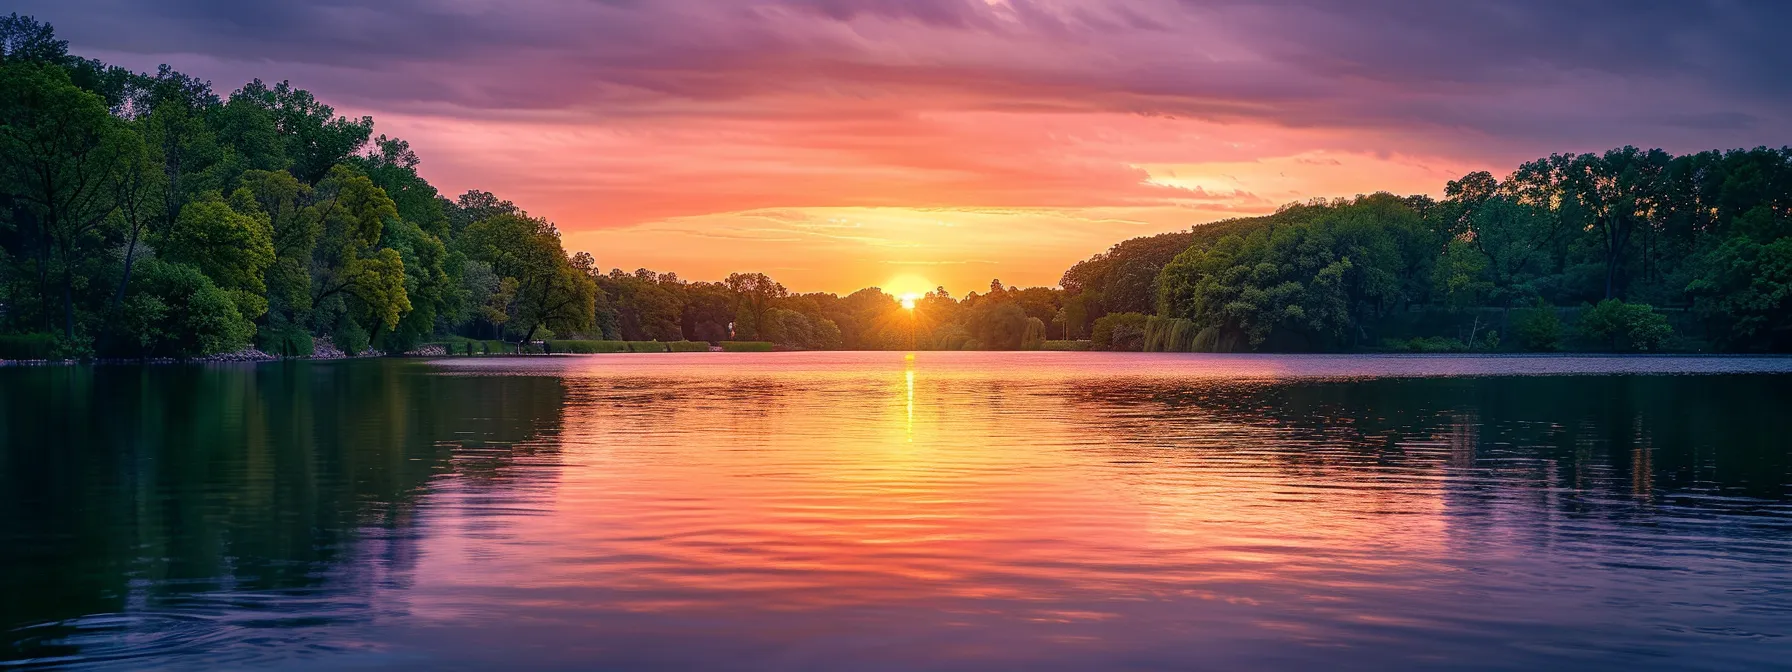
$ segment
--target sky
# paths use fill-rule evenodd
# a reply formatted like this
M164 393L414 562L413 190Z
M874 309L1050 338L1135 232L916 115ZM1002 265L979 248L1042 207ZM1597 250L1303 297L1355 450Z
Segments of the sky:
M1792 135L1792 42L1779 33L1792 22L1792 2L1736 0L1522 0L1472 3L1413 0L342 0L259 2L230 0L14 0L12 10L52 23L74 52L144 71L164 62L228 92L252 78L293 81L350 116L373 115L378 132L407 139L422 158L421 173L446 194L485 189L559 225L568 249L591 251L603 266L674 271L686 279L719 279L734 271L765 271L794 290L847 292L869 285L904 294L942 285L958 295L990 284L1055 285L1065 268L1123 239L1272 211L1284 203L1383 191L1440 195L1446 181L1478 169L1503 175L1527 158L1632 145L1681 151L1785 144Z

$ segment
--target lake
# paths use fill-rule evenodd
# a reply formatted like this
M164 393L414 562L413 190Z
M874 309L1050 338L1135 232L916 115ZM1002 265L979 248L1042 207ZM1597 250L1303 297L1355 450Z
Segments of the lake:
M935 669L1763 669L1792 658L1792 358L1267 356L924 352L635 355L0 369L0 665L126 668Z

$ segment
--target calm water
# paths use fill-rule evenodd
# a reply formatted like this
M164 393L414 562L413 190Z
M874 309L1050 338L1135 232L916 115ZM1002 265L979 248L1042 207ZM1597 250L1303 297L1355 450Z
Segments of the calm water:
M1758 669L1792 662L1792 359L1359 357L1350 358L1010 353L702 354L0 370L0 664L131 668L1085 669L1414 668Z

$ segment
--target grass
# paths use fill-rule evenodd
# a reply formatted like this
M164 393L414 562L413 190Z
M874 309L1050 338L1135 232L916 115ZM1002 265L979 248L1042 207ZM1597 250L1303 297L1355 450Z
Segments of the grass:
M1043 343L1040 349L1047 351L1089 351L1092 347L1092 342L1089 340L1048 340Z

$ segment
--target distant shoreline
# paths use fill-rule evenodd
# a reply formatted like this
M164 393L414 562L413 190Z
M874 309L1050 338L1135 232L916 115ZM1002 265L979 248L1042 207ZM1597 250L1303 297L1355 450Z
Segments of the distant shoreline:
M316 356L279 357L257 352L260 358L241 353L186 359L164 358L127 359L111 358L90 360L68 359L0 360L0 368L249 364L264 364L386 359L427 361L444 360L575 358L603 358L620 355L786 354L847 354L870 353L911 354L1053 354L1058 355L1195 356L1233 358L1347 358L1430 359L1501 359L1539 360L1556 359L1750 359L1783 360L1792 359L1792 353L1625 353L1573 352L1534 353L1528 352L1432 353L1381 352L1291 353L1258 352L1246 353L1201 353L1179 352L1008 350L996 351L912 350L785 350L771 352L699 353L643 353L639 352L527 354L505 353L466 355L427 354Z

